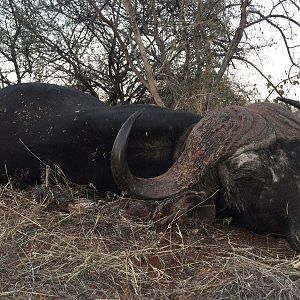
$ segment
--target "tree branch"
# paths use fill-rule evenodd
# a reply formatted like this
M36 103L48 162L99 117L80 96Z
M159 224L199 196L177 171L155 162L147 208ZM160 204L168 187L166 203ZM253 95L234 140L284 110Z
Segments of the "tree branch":
M154 100L157 105L160 106L164 107L165 106L159 95L156 87L156 83L153 76L153 71L151 66L149 63L147 56L146 51L144 47L139 29L136 21L135 12L130 0L122 0L122 2L125 7L128 14L131 25L140 54L143 62L146 75L149 87L149 91L153 97Z
M252 0L243 0L241 6L241 11L240 22L238 27L229 46L226 54L223 60L220 68L212 84L208 99L207 98L206 109L207 111L209 108L212 96L212 91L215 86L218 85L226 70L235 53L243 35L247 20L247 8Z
M149 90L149 86L147 82L136 68L133 63L130 57L129 53L125 44L124 44L122 39L119 33L118 29L113 22L112 22L103 15L101 11L96 4L94 0L88 0L88 2L94 9L97 15L101 21L102 21L110 27L114 33L124 53L126 60L130 66L130 67L139 79L142 84Z
M218 83L224 74L233 56L236 52L238 45L240 42L242 38L244 30L246 26L247 14L247 7L249 4L250 0L246 0L242 2L241 9L241 14L239 26L236 31L234 36L230 44L227 52L223 60L220 68L216 77L215 78L215 82Z

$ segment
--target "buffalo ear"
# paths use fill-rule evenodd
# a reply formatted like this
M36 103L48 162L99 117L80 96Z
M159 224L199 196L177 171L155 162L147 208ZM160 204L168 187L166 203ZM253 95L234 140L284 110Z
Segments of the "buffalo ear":
M204 225L210 225L214 222L216 214L215 204L212 198L204 199L201 192L190 191L186 191L167 198L163 200L158 206L154 212L152 218L154 222L155 226L165 226L171 223L186 223L188 216L191 212L195 213L199 219L199 222Z

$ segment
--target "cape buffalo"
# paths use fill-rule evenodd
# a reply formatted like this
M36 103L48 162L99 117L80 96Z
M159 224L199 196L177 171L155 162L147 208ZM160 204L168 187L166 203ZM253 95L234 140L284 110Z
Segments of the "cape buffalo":
M242 224L255 231L260 232L280 234L285 236L295 250L300 251L300 142L300 119L288 109L277 104L265 103L256 103L246 107L234 106L217 109L208 113L193 127L185 141L182 152L169 170L158 176L151 178L140 178L132 174L127 166L126 147L131 127L140 114L136 113L125 122L116 139L112 153L112 167L113 175L120 188L128 194L150 199L163 198L182 193L187 190L195 190L200 191L207 196L219 191L215 201L217 212L223 216L230 216Z
M121 126L131 114L143 108L144 113L133 130L129 151L129 164L135 174L139 176L154 176L164 171L171 165L174 148L181 136L191 125L199 121L200 117L194 114L174 111L147 105L128 105L113 107L107 106L97 99L73 88L62 87L56 85L36 83L27 83L8 87L0 90L0 182L4 183L10 180L17 182L23 187L39 183L47 165L61 169L69 180L78 184L93 184L99 191L116 191L116 186L111 175L110 164L110 154L114 140Z

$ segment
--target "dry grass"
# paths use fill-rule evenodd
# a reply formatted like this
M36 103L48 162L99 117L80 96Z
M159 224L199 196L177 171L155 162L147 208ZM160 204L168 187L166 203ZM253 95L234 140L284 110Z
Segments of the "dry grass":
M277 238L252 234L248 231L216 223L215 227L201 228L195 223L156 230L149 224L130 220L121 208L115 209L124 200L110 197L109 202L101 200L91 209L80 215L49 211L49 204L36 203L33 190L15 191L2 187L0 191L0 298L7 299L300 299L300 259L290 249L285 240ZM85 196L82 191L64 192L70 199ZM98 200L95 195L89 194L88 197Z

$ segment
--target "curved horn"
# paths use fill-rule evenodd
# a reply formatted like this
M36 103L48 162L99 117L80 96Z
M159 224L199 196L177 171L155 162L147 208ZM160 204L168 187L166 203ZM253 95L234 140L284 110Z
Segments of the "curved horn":
M141 115L143 111L138 111L131 115L122 126L119 131L114 142L111 154L111 169L113 177L119 188L123 191L129 194L134 195L143 195L146 193L145 197L150 198L160 198L165 197L161 194L161 190L159 186L160 176L152 178L152 183L149 184L148 179L144 178L140 178L136 177L130 172L127 160L127 148L128 140L132 127L137 119ZM151 193L155 193L156 196L152 197L148 196L147 191L148 189L151 190ZM175 194L170 192L167 194ZM167 182L165 187L167 188ZM170 185L173 186L172 182Z
M248 149L250 147L259 148L275 140L275 134L273 128L269 126L265 119L257 113L244 107L233 106L215 110L210 112L196 124L187 138L185 144L183 152L168 171L159 176L151 178L141 178L133 176L128 168L126 151L127 141L132 126L135 120L133 115L123 125L115 141L112 152L111 162L111 166L114 179L121 189L131 195L135 195L154 199L167 197L182 191L194 185L206 174L207 170L213 166L219 161L226 158L242 148Z
M300 109L300 102L295 100L290 99L282 97L277 97L276 99L285 103L289 104L294 107L298 109Z
M129 182L128 182L132 175L129 169L127 161L127 147L129 135L131 131L133 125L140 115L143 113L144 109L132 114L126 121L122 126L119 131L114 142L111 154L111 169L114 180L117 182L119 188L123 191L127 191Z

